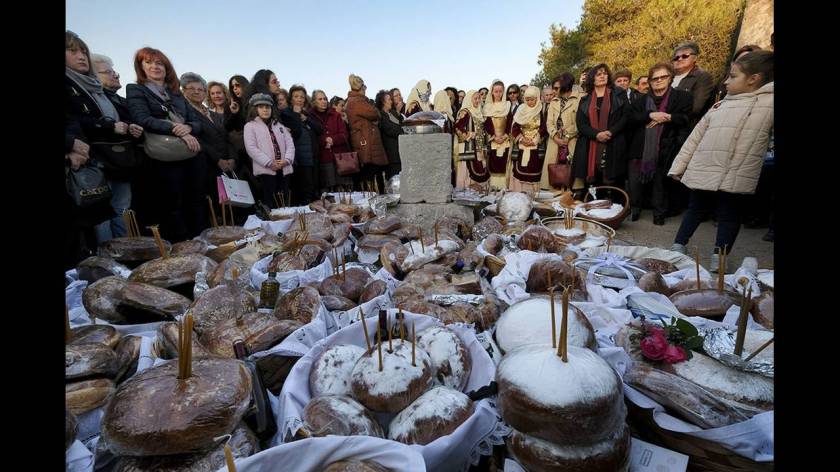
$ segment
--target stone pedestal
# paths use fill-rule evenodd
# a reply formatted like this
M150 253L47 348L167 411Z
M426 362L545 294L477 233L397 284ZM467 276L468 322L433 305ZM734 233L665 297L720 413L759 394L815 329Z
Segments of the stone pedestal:
M470 225L474 224L474 217L473 208L453 203L435 204L422 203L418 204L404 204L400 203L392 212L406 221L406 222L420 226L425 232L425 234L430 235L434 234L434 225L437 220L445 216L457 217L464 220Z
M452 150L452 135L445 133L434 133L432 134L412 134L400 135L398 139L400 156L402 166L400 176L400 199L402 204L427 203L450 203L452 191L451 178Z

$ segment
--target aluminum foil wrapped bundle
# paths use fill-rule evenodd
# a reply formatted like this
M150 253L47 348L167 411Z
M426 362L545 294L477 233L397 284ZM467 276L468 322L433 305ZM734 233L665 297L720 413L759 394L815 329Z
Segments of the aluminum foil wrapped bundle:
M734 355L734 351L737 334L735 330L723 327L700 329L700 334L704 336L703 348L708 355L728 366L742 371L756 373L774 379L774 351L771 346L764 349L749 361L745 361L751 354L773 338L774 333L762 330L748 330L745 339L741 357Z
M400 192L400 174L396 174L386 181L385 190L387 194L394 194L398 196Z
M430 302L443 306L450 306L459 303L466 303L474 305L480 305L484 299L484 295L458 294L434 294L429 297Z
M588 271L587 280L591 282L606 287L622 289L626 287L636 285L639 278L647 272L644 268L627 258L619 255L607 252L595 257L585 257L579 258L574 261L574 266Z

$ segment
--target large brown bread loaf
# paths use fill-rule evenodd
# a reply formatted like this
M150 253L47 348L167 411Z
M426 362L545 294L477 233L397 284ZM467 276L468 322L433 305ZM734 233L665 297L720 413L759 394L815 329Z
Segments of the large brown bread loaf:
M294 320L304 324L310 323L317 315L320 309L321 299L317 289L306 286L293 289L279 298L277 303L274 308L274 316L281 320Z
M194 301L190 309L195 322L195 331L201 334L211 331L218 325L243 313L256 311L257 305L255 297L246 291L234 287L226 283L207 290Z
M102 436L108 441L110 449L118 455L141 456L182 454L200 452L216 445L215 438L232 432L241 420L250 403L252 386L250 374L244 364L237 360L214 358L193 359L192 376L186 379L178 379L178 362L169 362L147 369L128 380L118 388L107 408L102 423Z

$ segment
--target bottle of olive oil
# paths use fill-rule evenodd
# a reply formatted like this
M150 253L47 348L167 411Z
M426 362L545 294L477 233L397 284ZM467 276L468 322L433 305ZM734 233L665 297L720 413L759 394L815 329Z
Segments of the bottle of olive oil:
M276 278L276 272L269 272L268 277L262 284L260 291L260 300L259 311L265 311L272 312L275 306L278 298L280 285Z

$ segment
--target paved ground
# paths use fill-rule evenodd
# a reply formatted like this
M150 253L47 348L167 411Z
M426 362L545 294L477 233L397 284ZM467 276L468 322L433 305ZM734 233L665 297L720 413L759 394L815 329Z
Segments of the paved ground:
M670 248L682 219L682 215L666 219L666 224L662 226L655 226L652 222L652 214L651 210L645 210L637 222L631 222L628 216L617 231L616 238L634 245L640 245L654 247ZM761 239L768 229L746 229L742 227L727 265L730 273L739 267L744 257L749 256L756 257L760 268L770 269L774 267L774 243L766 242ZM701 224L687 246L693 255L695 245L699 246L701 263L708 268L714 246L716 228L711 220Z

